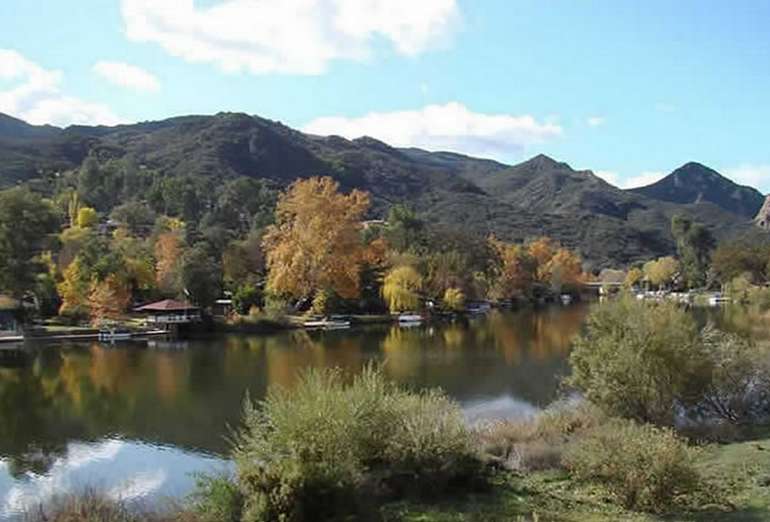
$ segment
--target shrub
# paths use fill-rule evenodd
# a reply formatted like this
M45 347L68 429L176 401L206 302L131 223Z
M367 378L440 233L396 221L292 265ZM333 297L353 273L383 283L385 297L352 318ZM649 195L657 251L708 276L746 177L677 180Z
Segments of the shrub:
M708 362L709 378L697 411L708 419L720 419L731 423L742 424L765 421L770 415L770 353L739 336L718 331L709 327L704 330L702 337L704 356Z
M481 428L478 435L483 453L490 459L499 463L510 470L522 472L557 468L561 466L562 456L567 444L583 433L599 425L606 420L604 414L595 406L585 401L563 400L554 403L533 418L516 421L505 421L492 423Z
M235 481L230 477L223 475L218 476L210 475L198 475L196 479L196 487L190 498L190 507L201 522L240 522L243 509L243 497Z
M142 510L137 506L113 499L97 492L89 490L78 494L71 494L56 496L44 504L41 504L25 513L22 519L26 522L166 522L187 520L191 522L195 520L187 513L182 511L163 514L158 512Z
M695 451L689 447L670 429L638 424L628 420L614 419L588 433L568 449L564 459L565 466L579 479L602 482L625 508L649 511L668 511L681 495L695 492L700 488L701 479L694 465Z
M722 421L739 424L765 421L770 415L770 352L738 336L720 332L709 326L699 332L691 315L673 304L650 305L626 299L597 307L589 317L586 332L577 340L570 358L573 373L566 381L611 415L672 427L679 414L687 414L701 421Z
M371 500L372 494L403 491L405 483L416 490L427 484L438 491L456 481L473 477L479 469L472 438L458 406L439 392L413 393L401 390L385 380L378 370L369 368L347 385L340 372L331 370L306 372L292 390L273 389L262 403L255 405L247 401L244 410L244 426L236 436L234 452L239 485L244 497L244 520L315 520L355 511L359 503Z
M704 367L698 329L692 316L673 303L651 305L626 297L596 307L589 316L585 332L576 341L570 357L572 375L566 381L582 392L588 400L596 404L609 414L671 427L680 408L697 401L702 392L708 373Z

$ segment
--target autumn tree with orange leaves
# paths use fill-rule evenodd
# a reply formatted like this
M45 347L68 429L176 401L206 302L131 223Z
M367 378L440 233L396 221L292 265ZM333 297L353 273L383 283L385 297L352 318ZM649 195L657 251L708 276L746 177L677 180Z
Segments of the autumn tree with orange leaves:
M338 183L327 177L314 177L294 182L279 198L276 210L276 223L267 228L263 244L266 252L269 271L267 290L273 294L287 296L297 299L310 298L320 291L331 291L343 298L357 298L360 293L360 274L364 258L364 247L361 237L361 221L369 206L369 195L355 189L348 195L340 193Z
M120 318L127 308L131 300L131 289L130 285L124 278L117 274L111 274L102 281L93 281L89 297L92 324L97 325L106 320L116 320Z
M490 291L492 298L505 299L517 296L524 297L529 295L536 277L537 263L536 259L525 246L503 242L494 238L490 238L490 243L497 257L497 271L495 280Z
M169 296L178 294L181 290L180 273L180 266L184 245L183 231L181 222L170 220L166 230L159 234L155 242L154 251L156 262L156 280L158 287L162 293Z

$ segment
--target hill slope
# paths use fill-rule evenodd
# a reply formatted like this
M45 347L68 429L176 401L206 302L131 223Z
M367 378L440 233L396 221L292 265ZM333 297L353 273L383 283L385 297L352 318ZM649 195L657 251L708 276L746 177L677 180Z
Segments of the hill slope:
M269 179L283 186L300 177L331 175L346 189L359 188L370 192L374 203L372 214L382 216L393 203L409 203L430 222L456 226L477 234L495 234L504 239L519 240L547 234L580 251L598 266L623 264L673 252L674 246L669 230L670 217L681 211L708 225L720 238L755 232L746 214L754 203L751 190L725 180L697 192L703 196L660 190L624 191L605 182L590 171L576 171L566 164L541 155L514 166L454 153L395 148L372 138L349 140L335 136L323 137L304 134L275 121L237 113L223 113L212 116L187 116L114 127L35 127L9 117L0 117L0 187L33 180L37 188L53 183L55 171L77 168L90 153L103 162L128 156L165 176L229 179L242 176Z
M756 189L736 184L712 169L698 163L690 162L677 169L664 178L651 185L631 190L635 193L644 195L651 198L681 204L708 202L714 203L722 208L747 218L753 218L761 208L765 197Z

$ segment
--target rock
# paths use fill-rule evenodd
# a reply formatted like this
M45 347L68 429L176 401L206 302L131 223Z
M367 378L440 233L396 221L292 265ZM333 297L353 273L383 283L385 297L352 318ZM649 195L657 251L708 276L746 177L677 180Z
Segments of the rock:
M755 224L761 228L766 230L770 230L770 195L767 196L763 205L758 213L754 219Z

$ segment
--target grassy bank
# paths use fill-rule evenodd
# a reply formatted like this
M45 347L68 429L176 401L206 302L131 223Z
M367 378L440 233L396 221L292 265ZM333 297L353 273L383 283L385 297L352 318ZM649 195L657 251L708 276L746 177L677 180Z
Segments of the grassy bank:
M493 473L485 490L460 494L456 492L449 497L425 500L416 497L389 502L375 510L367 520L380 520L384 522L495 522L532 521L595 522L625 521L630 522L694 522L698 521L755 522L770 520L770 427L745 441L706 445L696 464L707 479L724 490L724 500L718 505L703 504L699 509L675 511L660 515L630 511L616 505L609 494L601 486L574 480L564 470L549 470L521 473L499 470ZM89 494L59 499L51 504L29 512L25 520L29 522L106 522L171 521L210 522L212 518L188 508L157 509L128 506Z
M382 508L382 520L405 522L501 522L518 521L603 522L621 521L636 522L697 522L757 522L770 520L770 428L763 438L725 444L706 445L697 465L706 479L720 489L725 496L719 504L704 504L698 509L673 511L663 514L641 513L624 509L615 504L605 489L598 485L573 480L567 472L558 470L539 471L523 474L500 472L495 475L490 491L429 503L414 501L393 502Z

